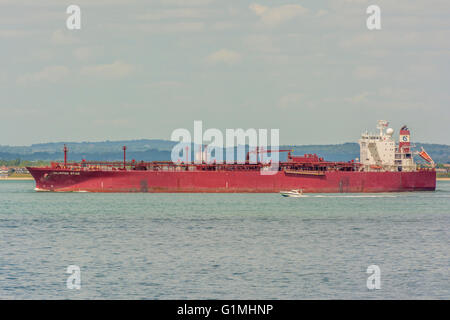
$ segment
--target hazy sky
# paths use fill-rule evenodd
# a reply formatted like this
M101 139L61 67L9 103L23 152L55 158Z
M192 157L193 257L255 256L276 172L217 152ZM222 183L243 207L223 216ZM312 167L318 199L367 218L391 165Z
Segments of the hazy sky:
M400 126L407 123L412 131L412 140L450 144L450 0L313 0L309 1L223 0L0 0L0 145L25 145L42 142L69 141L90 141L149 138L168 139L175 128L192 129L194 120L203 120L204 128L280 128L280 142L287 144L317 144L355 142L364 129L374 129L378 119L389 119L397 134ZM366 9L371 3L381 7L381 30L369 31L366 26ZM82 30L68 30L66 9L71 3L81 6Z

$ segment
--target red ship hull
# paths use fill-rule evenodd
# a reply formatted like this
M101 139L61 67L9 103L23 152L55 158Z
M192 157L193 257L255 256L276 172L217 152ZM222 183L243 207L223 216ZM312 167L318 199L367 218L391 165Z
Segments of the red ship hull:
M131 170L117 171L100 170L80 171L75 171L68 169L40 168L28 168L36 182L36 190L40 191L111 192L124 192L209 193L274 193L283 190L301 189L306 193L338 193L426 191L433 191L436 187L436 171L430 170L407 172L344 172L334 171L326 172L322 175L291 174L281 171L274 175L261 175L259 171L183 171L179 172L171 171L135 171Z

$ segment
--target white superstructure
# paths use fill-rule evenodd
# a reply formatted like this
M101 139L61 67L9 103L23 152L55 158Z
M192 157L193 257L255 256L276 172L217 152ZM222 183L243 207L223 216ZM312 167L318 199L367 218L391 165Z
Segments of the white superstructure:
M384 120L379 120L377 125L378 133L370 133L367 131L361 135L361 139L359 139L360 151L360 156L361 170L366 171L415 171L417 167L414 161L410 147L410 133L407 127L405 125L400 131L401 142L397 145L393 137L394 131L392 128L388 128L388 121Z

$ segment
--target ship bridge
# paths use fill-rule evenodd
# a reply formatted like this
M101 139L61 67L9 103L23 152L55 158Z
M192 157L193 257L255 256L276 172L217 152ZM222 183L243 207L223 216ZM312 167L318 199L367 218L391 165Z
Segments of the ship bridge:
M366 171L413 171L417 170L417 166L414 161L411 151L410 138L410 132L406 125L400 129L399 142L397 145L393 137L394 129L388 127L388 121L384 120L379 120L377 125L378 133L372 133L366 132L362 134L359 140L360 150L360 156L361 170Z

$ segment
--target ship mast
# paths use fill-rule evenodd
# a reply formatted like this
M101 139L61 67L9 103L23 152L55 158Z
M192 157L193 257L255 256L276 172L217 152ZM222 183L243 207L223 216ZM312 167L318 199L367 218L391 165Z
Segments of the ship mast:
M126 167L126 151L127 147L125 146L123 146L123 168L125 171Z
M64 149L63 147L64 155L64 168L66 168L67 164L67 155L68 149L65 143L64 145Z

